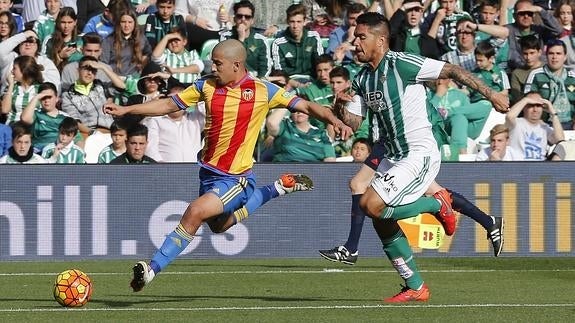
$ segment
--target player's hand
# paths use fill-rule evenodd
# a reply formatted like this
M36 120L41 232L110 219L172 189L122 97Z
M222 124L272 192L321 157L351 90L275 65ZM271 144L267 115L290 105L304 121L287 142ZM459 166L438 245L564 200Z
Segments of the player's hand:
M211 30L212 26L209 23L207 19L199 17L197 17L195 24L199 27L204 29Z
M343 140L347 140L354 133L351 127L345 125L342 121L338 119L337 122L333 123L334 131L337 137L341 138Z
M497 150L493 150L490 155L490 160L495 161L501 161L502 157L501 151Z
M498 92L494 92L496 93L492 94L490 100L494 107L497 111L503 113L507 113L509 110L509 100L508 96Z
M127 109L114 103L109 102L103 105L103 112L107 114L111 115L115 117L119 117L124 115L127 113Z

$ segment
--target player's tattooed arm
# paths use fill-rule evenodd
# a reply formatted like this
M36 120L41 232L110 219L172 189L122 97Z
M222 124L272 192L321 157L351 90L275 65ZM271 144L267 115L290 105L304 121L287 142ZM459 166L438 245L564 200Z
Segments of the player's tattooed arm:
M450 78L472 89L477 91L490 101L491 101L495 109L500 112L507 112L509 109L509 101L508 97L495 91L486 85L481 80L465 69L458 65L446 63L440 73L439 78Z
M363 120L362 117L349 112L345 106L351 102L339 99L333 104L333 111L336 116L344 123L350 127L351 127L354 132L360 127Z

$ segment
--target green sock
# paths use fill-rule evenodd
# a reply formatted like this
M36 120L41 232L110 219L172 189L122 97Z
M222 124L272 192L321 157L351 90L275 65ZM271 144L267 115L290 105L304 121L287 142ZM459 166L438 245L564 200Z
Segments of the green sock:
M382 239L383 249L393 266L404 280L407 287L414 290L420 289L423 285L423 281L420 275L407 239L403 231L399 230L396 234L391 237L386 239Z
M417 216L418 214L427 212L432 213L439 212L441 204L435 198L431 197L420 197L419 199L412 203L395 207L387 206L384 210L382 214L380 215L380 219L390 219L399 220Z

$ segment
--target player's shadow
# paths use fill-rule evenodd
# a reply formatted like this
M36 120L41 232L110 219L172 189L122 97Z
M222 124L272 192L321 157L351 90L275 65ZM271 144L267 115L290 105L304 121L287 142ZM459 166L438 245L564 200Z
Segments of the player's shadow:
M235 299L239 301L251 300L269 302L298 302L302 301L306 302L310 302L343 301L373 301L373 299L337 299L326 297L288 297L266 296L243 295L231 296L227 295L217 296L187 295L147 295L140 294L136 295L112 295L114 296L127 298L128 296L134 300L128 301L112 301L96 299L92 299L90 303L97 303L111 307L129 307L144 304L155 303L188 302L214 300L223 300L227 301Z

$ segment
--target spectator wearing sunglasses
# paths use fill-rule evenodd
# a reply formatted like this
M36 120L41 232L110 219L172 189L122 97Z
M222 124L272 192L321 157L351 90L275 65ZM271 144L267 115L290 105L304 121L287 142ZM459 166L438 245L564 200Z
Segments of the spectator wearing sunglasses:
M231 31L229 38L236 39L242 42L247 52L246 66L250 74L259 77L267 77L271 71L272 63L270 49L267 42L267 37L262 34L258 33L254 27L254 21L255 7L249 0L243 0L234 4L233 8L234 16L234 26Z
M520 43L521 38L528 35L536 35L539 39L542 45L552 39L559 37L563 30L562 27L552 14L541 7L533 4L531 0L518 0L514 6L514 22L503 26L479 24L469 24L469 28L487 33L498 38L507 38L509 45L508 72L525 65L525 60L522 54ZM540 16L542 23L540 24L535 23L533 18L536 13Z

